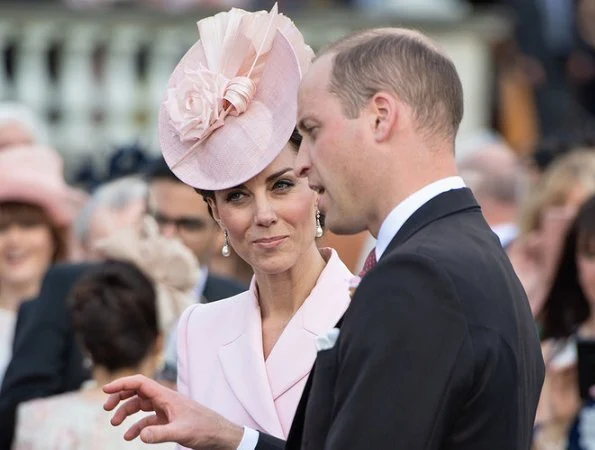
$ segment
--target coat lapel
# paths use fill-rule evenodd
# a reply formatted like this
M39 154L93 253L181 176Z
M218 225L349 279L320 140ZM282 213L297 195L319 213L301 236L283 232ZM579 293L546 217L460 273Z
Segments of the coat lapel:
M306 300L287 325L271 352L266 362L266 369L274 401L307 376L310 372L317 355L315 341L318 336L333 328L344 313L349 303L349 282L353 275L341 261L336 253L329 249L323 249L328 261L315 286Z
M253 295L253 302L246 302L246 308L240 316L238 327L241 333L238 337L220 348L219 357L225 377L235 395L246 411L264 432L276 436L283 436L282 428L275 407L269 384L268 377L263 356L261 320L256 299Z

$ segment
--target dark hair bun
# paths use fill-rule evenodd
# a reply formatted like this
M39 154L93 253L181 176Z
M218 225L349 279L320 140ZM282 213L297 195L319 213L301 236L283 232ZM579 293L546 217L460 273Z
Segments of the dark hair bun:
M156 292L150 280L136 267L129 263L117 261L106 261L83 275L73 288L71 295L71 311L74 328L84 347L89 353L95 365L101 366L112 372L118 370L128 368L136 368L148 354L159 334L156 305Z

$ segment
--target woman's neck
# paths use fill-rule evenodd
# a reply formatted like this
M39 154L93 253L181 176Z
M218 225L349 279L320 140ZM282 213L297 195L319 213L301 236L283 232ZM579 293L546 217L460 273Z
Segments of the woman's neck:
M149 357L136 368L127 368L110 371L101 366L95 366L92 371L92 377L98 388L100 388L109 383L119 378L139 374L143 375L149 378L153 378L157 368L154 357Z
M280 318L290 318L302 305L315 285L326 263L317 246L313 245L292 268L285 272L272 275L255 273L257 288L258 286L259 303L263 320L273 317Z
M14 284L4 283L0 283L0 308L7 309L15 312L23 301L28 300L37 296L40 288L40 282L30 283Z

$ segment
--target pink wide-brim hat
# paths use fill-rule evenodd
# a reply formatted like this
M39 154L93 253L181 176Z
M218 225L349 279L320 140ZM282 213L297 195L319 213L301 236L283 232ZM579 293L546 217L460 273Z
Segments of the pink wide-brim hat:
M236 186L254 177L275 159L288 142L296 124L298 87L303 73L307 70L314 54L290 19L278 13L276 4L271 11L248 12L235 8L197 22L200 38L183 57L170 77L165 98L159 112L159 138L164 159L177 177L186 184L205 190L220 190Z
M48 214L51 220L58 226L69 226L88 197L85 193L66 184L63 174L63 163L59 154L54 150L48 147L30 145L32 146L17 146L4 149L0 152L0 203L10 201L34 204L43 208Z

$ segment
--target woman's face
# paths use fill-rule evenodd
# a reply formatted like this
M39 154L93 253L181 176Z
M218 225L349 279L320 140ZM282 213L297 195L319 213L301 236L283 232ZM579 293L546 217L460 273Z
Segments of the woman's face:
M41 223L23 224L9 223L0 225L0 285L5 284L20 285L39 282L48 268L52 261L55 250L51 231L48 225Z
M240 186L215 192L215 201L211 203L215 217L223 229L228 231L230 244L239 256L252 266L254 271L272 274L286 271L295 265L298 260L311 246L315 246L316 193L309 188L306 178L300 178L294 172L296 153L289 144L280 154L264 171Z

